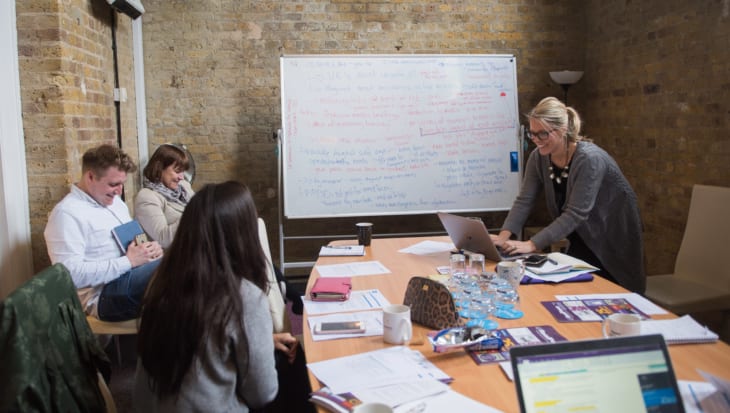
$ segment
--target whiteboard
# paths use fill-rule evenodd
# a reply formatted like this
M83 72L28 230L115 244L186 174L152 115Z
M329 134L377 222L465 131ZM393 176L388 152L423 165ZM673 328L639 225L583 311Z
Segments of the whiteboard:
M501 55L298 55L280 57L281 75L282 133L281 139L284 215L288 218L420 214L441 211L455 212L509 210L519 189L521 161L515 56Z

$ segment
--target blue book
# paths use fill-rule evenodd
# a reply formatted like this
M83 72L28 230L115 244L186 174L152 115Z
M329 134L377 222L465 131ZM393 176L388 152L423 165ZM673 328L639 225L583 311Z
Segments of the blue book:
M132 241L137 241L137 243L147 242L147 238L143 230L138 221L133 220L118 226L112 229L112 234L123 254L125 254L129 245Z

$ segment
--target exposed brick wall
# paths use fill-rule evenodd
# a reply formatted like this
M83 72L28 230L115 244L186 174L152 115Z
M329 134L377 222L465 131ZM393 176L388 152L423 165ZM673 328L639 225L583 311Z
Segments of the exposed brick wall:
M581 95L589 135L616 158L639 197L645 228L645 243L649 274L671 273L684 229L693 184L730 186L730 11L728 1L697 0L689 2L680 0L610 1L588 1L586 35L590 46L586 50L585 77L575 91Z
M562 90L548 79L549 70L585 69L584 79L570 90L570 101L584 116L587 134L616 158L639 195L644 219L649 274L670 271L681 239L692 183L730 186L728 122L730 45L727 1L632 0L536 0L440 1L431 0L367 1L323 0L314 1L144 0L144 47L150 150L167 141L184 142L194 154L198 168L195 187L232 178L248 183L256 195L256 202L268 224L276 260L278 206L275 144L271 137L280 124L279 55L284 54L339 53L496 53L517 55L520 112L524 112L546 95L562 96ZM22 94L31 203L31 222L36 268L47 258L41 234L49 211L78 177L80 154L90 146L116 139L109 9L103 0L35 0L17 3ZM136 156L130 20L120 15L117 33L119 46L121 86L127 88L129 101L122 105L123 147ZM438 229L438 221L429 217L376 217L376 229L397 232ZM287 234L326 232L351 233L353 220L333 223L329 220L289 221ZM312 247L286 246L298 259L312 259ZM501 225L504 213L484 214L489 226ZM540 225L544 219L544 213L538 210L531 225Z
M472 53L512 54L517 55L520 110L524 112L542 96L562 92L549 80L548 71L582 66L583 35L580 1L456 1L452 2L415 0L391 1L233 1L179 2L164 0L145 0L144 24L146 84L150 141L154 146L166 141L180 141L189 146L198 165L196 187L208 182L237 179L249 184L256 195L257 205L268 225L274 255L278 250L276 228L278 215L276 147L271 135L280 127L279 57L284 54L360 53L377 54ZM349 234L354 232L355 218L333 222L329 220L288 223L287 234ZM376 231L400 232L441 229L435 217L376 218ZM287 254L299 255L296 259L312 260L321 239L302 249L287 244ZM497 217L490 222L491 227L500 225L505 214L490 214Z
M16 2L21 93L28 176L32 244L35 270L38 271L49 264L42 232L51 209L67 192L71 183L78 181L81 169L80 160L85 149L104 143L116 143L116 118L113 99L114 75L111 42L111 11L105 1L74 0L70 1L35 0ZM120 27L129 26L128 19L120 19ZM134 130L134 153L136 157L136 130ZM131 50L125 59L131 62ZM122 39L130 37L122 31ZM124 121L128 128L130 123L133 119ZM131 47L122 43L121 49Z

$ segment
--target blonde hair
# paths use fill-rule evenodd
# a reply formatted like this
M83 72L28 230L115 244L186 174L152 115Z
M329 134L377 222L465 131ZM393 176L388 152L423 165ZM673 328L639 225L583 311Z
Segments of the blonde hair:
M581 118L575 109L566 105L558 99L554 97L546 97L539 102L531 111L526 114L527 119L534 119L547 124L554 128L564 129L566 133L567 142L575 142L585 139L580 135L581 123Z

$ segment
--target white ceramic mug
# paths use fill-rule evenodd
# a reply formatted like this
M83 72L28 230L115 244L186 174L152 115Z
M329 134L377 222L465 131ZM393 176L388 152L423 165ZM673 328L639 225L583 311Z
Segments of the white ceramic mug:
M365 403L357 406L353 409L353 413L392 413L395 411L391 407L383 403L372 402L370 403Z
M496 267L497 277L510 281L509 282L515 290L519 287L520 282L523 278L525 269L524 265L520 262L516 261L500 261Z
M383 335L385 343L396 344L404 344L410 341L412 336L412 328L410 307L398 304L384 306L383 313Z
M604 337L625 336L639 335L641 332L641 317L635 314L615 313L606 318L602 322L602 331Z

